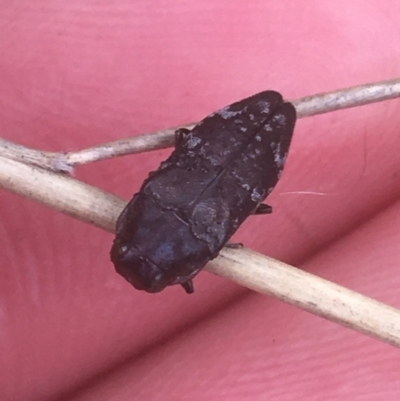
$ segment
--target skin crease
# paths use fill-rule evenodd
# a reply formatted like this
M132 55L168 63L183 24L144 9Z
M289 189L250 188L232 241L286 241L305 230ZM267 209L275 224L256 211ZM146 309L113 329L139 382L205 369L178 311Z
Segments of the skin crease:
M194 282L196 293L188 297L178 285L155 296L136 291L113 270L108 254L113 236L17 196L2 191L0 298L0 400L61 400L192 399L366 400L397 399L400 394L398 353L393 348L265 296L261 296L203 271ZM2 57L0 91L0 130L5 139L48 150L70 150L200 119L227 104L265 89L276 89L290 99L328 90L400 76L400 3L396 1L288 1L248 4L238 1L169 2L75 1L56 3L41 1L2 1L0 29ZM275 209L272 215L250 217L235 238L254 249L307 270L399 308L400 213L399 192L400 161L399 150L400 101L392 101L300 120L297 124L287 166L277 187L267 201ZM170 153L168 149L77 168L76 177L129 199L150 171ZM324 195L300 194L301 190Z

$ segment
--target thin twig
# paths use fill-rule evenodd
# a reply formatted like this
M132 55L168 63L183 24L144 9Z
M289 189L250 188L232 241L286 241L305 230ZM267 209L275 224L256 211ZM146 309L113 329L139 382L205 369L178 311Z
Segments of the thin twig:
M20 161L26 164L37 166L53 171L71 173L73 169L73 165L67 162L66 157L66 153L60 152L48 152L29 148L0 138L0 156L13 160Z
M48 206L58 211L108 231L113 232L115 226L115 222L122 209L126 203L118 197L65 175L53 172L1 157L0 158L0 187L4 188L10 191Z
M261 293L271 295L285 302L364 334L400 348L400 310L384 304L341 286L266 256L245 248L238 250L224 248L216 260L208 264L206 268L213 273L233 281Z
M307 117L334 111L349 108L355 107L383 101L400 97L400 79L394 79L385 81L352 87L335 91L304 97L298 100L292 101L296 108L298 118Z
M209 271L232 280L240 284L259 292L272 295L288 303L395 346L400 348L400 311L381 303L303 271L244 248L239 250L223 249L218 258L206 266ZM114 231L115 222L126 202L110 194L66 176L0 157L0 186L19 194L42 203L57 210L111 232Z
M170 147L174 145L174 132L176 128L172 128L127 138L95 146L78 151L64 153L58 152L46 152L25 148L20 145L16 145L4 140L0 140L0 156L49 169L53 171L70 172L75 166L114 157ZM400 79L386 81L353 87L325 93L318 94L291 101L296 107L298 118L312 116L337 110L359 106L400 97ZM180 127L192 129L195 123Z

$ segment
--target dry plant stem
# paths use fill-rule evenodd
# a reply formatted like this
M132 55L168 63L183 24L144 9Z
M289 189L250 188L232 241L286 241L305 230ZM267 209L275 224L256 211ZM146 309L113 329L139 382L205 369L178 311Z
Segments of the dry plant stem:
M400 311L291 266L287 265L244 248L238 250L224 249L218 258L206 266L207 270L259 292L272 295L286 302L395 346L400 348ZM11 160L0 157L0 185L11 191L42 203L57 210L111 232L114 231L115 222L126 202L112 195L69 177Z
M74 152L66 153L65 157L66 163L72 166L79 165L114 157L145 152L152 150L162 149L174 146L174 133L179 128L193 129L194 124L190 124L183 127L172 128L154 132L150 134L144 134L115 141Z
M400 311L394 308L301 270L248 249L235 250L224 248L217 259L207 265L207 269L213 273L229 279L260 293L271 295L283 301L340 324L400 348Z
M21 163L16 161L0 157L0 186L12 192L31 199L46 205L58 211L111 232L114 231L116 219L126 203L118 197L64 175Z
M32 149L0 138L0 156L8 158L12 160L20 161L27 164L39 166L54 171L66 172L68 173L72 172L73 167L65 161L65 153L59 152L49 152Z
M0 157L4 157L9 159L44 168L52 171L70 173L73 171L74 166L80 165L124 155L140 153L152 150L162 149L174 146L174 136L175 130L183 127L176 127L148 134L139 135L134 137L130 137L84 149L80 151L70 152L47 152L28 148L0 138ZM191 129L195 125L187 125L183 128Z
M392 79L394 80L383 81L375 83L357 86L341 90L314 95L291 101L296 108L298 118L307 117L343 109L355 107L400 97L400 79Z
M70 172L74 166L124 155L171 147L174 143L174 129L171 128L149 134L145 134L95 146L75 152L57 153L38 151L22 147L0 139L0 156L35 165L55 171ZM291 101L296 107L298 118L306 117L338 110L396 98L400 96L400 79L396 79L377 83L358 86L331 92L314 95ZM191 129L195 124L190 124L180 127Z

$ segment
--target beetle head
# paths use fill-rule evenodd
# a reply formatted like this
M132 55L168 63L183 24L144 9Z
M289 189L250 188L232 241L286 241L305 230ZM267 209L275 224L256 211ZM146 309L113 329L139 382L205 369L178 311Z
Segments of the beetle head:
M151 293L161 292L169 283L165 273L160 269L151 261L142 255L138 249L134 246L128 246L115 241L111 250L111 259L115 267L117 272L121 275L137 289L142 290Z

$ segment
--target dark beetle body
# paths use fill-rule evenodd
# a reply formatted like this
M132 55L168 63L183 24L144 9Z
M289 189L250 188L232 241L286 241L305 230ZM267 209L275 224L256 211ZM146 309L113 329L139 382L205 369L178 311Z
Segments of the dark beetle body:
M267 210L261 203L273 189L281 175L286 159L294 128L296 113L293 105L283 101L279 92L265 91L221 109L202 120L191 132L179 133L175 150L167 160L145 180L140 190L127 205L118 219L115 238L111 253L111 258L118 272L136 288L151 292L159 292L169 285L180 284L189 292L193 291L191 279L203 268L208 261L216 257L225 244L249 215Z

